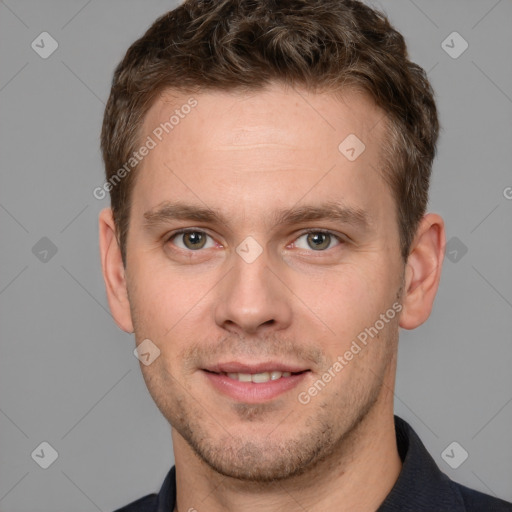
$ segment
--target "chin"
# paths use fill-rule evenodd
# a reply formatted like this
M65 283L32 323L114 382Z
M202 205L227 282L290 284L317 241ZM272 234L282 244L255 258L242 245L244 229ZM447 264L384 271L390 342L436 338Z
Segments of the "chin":
M238 436L224 435L216 439L198 432L197 430L180 433L198 457L210 468L221 475L242 481L264 483L283 480L300 475L310 470L331 453L333 445L332 431L328 428L313 435L302 435L295 430L287 431L295 437L287 439L272 438L272 431L266 434L260 430L260 436L248 434L241 437L238 431Z

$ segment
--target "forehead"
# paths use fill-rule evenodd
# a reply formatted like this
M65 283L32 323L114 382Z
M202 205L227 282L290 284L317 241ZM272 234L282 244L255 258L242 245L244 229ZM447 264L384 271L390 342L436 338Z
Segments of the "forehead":
M209 91L191 95L169 91L162 94L149 110L144 121L141 140L151 138L156 145L140 164L134 194L141 209L148 210L165 201L186 197L196 204L203 202L212 207L237 210L254 207L286 206L297 201L306 194L312 199L321 192L327 201L337 201L342 194L360 202L355 207L362 208L366 205L378 207L387 188L381 178L380 165L381 146L385 141L384 114L365 94L344 90L343 94L311 93L304 90L274 85L261 90L251 92Z
M296 148L299 142L307 149L318 145L321 138L325 147L332 149L332 145L351 130L361 139L376 141L381 135L383 113L366 94L353 90L341 91L337 93L312 93L296 87L287 87L277 84L272 84L261 90L248 92L212 90L198 94L186 94L168 90L159 96L146 115L142 132L148 135L175 115L171 124L176 123L166 135L170 135L177 146L185 139L195 147L225 149L259 144L278 145L282 148L288 144ZM193 141L189 140L185 125L193 125L197 130ZM192 108L188 106L193 101L197 102L197 106Z

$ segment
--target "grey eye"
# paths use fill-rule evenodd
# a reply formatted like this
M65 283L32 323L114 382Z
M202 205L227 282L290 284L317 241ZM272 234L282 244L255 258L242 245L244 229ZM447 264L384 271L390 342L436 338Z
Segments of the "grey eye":
M312 231L302 235L298 238L294 244L297 248L304 249L311 249L315 251L322 251L330 248L335 245L340 243L336 236L326 232L318 231Z
M208 246L208 240L212 238L204 232L200 231L188 231L175 234L172 239L176 246L180 247L181 249L192 250L197 250L214 246L213 239Z

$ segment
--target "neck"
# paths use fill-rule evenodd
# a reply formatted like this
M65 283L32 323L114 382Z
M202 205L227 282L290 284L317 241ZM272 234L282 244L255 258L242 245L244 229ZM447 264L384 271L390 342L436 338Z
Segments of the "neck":
M330 456L303 474L286 480L268 483L245 482L218 474L198 458L182 437L173 429L173 439L176 469L177 503L180 512L196 511L231 512L242 510L249 512L286 511L335 512L346 512L356 510L360 512L375 512L391 490L399 475L402 465L397 448L392 405L393 389L383 385L382 395L363 419L340 443Z

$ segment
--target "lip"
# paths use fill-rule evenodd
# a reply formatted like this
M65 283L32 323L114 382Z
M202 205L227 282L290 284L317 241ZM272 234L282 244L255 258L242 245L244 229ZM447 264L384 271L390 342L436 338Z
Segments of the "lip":
M234 400L245 403L259 403L269 401L291 390L299 385L306 377L310 372L307 370L300 373L293 374L288 377L282 377L274 381L271 380L264 383L242 382L232 379L223 373L215 373L206 370L202 370L203 375L207 378L210 384L220 393ZM254 366L251 364L251 371L234 371L231 373L258 373L268 371L268 364L262 369L254 372ZM289 370L279 370L275 365L273 369L279 371L291 371Z
M257 363L252 362L247 364L245 363L234 361L229 361L231 362L219 363L205 368L206 371L217 373L248 373L252 374L266 372L277 371L295 373L303 372L310 369L297 365L291 365L288 363L284 363L276 361L269 361Z

